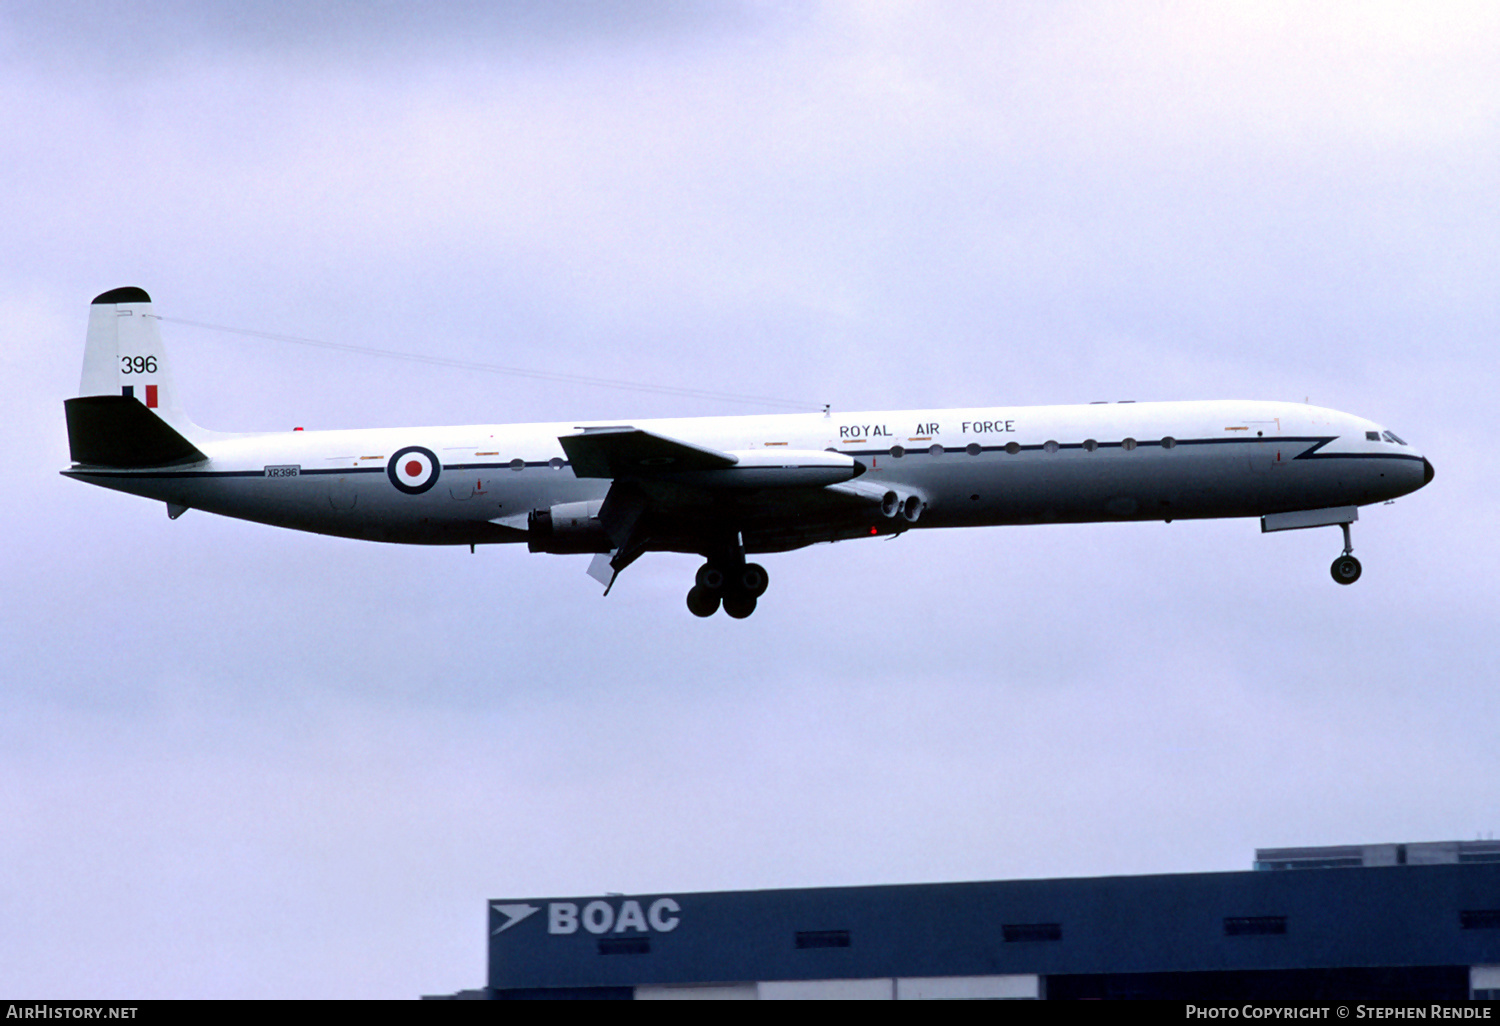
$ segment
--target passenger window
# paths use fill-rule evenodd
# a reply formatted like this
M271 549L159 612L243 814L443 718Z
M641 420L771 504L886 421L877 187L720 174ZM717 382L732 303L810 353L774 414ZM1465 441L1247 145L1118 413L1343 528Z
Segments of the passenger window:
M1125 438L1121 444L1122 449L1129 451L1134 450L1138 444L1134 438Z
M1093 452L1097 450L1098 446L1097 440L1091 438L1086 440L1081 444L1085 451L1089 452Z
M971 456L977 456L981 454L982 448L978 443L969 443L966 447L967 454Z

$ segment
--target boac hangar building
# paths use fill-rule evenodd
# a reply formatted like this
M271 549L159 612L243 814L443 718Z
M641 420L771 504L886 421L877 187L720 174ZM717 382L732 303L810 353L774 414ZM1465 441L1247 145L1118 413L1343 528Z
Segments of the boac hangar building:
M1253 871L1218 873L733 892L495 899L488 906L488 986L454 997L492 999L1017 998L1021 999L1150 998L1216 1003L1248 1001L1457 1001L1500 998L1500 841L1473 841L1258 850Z

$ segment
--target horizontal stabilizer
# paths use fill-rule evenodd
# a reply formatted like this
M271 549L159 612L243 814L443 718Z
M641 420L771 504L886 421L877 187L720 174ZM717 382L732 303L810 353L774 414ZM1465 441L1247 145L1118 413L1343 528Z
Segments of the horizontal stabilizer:
M92 395L64 400L72 461L79 464L124 468L139 468L193 463L208 459L200 450L135 398L118 395Z

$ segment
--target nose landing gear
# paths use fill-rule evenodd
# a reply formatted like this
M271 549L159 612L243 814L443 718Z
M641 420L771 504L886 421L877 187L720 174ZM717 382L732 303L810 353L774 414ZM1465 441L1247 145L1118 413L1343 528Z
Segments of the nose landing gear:
M726 614L737 619L746 618L754 612L759 597L768 588L768 574L759 564L744 563L742 553L737 564L732 560L709 559L697 572L694 586L687 595L687 606L694 615L700 617L710 617L722 606Z
M1331 569L1331 575L1336 582L1342 585L1349 585L1358 580L1362 572L1361 564L1352 554L1352 544L1349 523L1341 523L1345 544L1343 554L1332 562Z
M1362 568L1360 563L1352 554L1353 550L1350 528L1351 524L1358 520L1358 508L1353 506L1295 511L1263 515L1261 519L1262 532L1266 532L1338 525L1343 532L1344 546L1342 555L1334 561L1331 567L1331 575L1336 582L1342 585L1350 585L1360 578Z

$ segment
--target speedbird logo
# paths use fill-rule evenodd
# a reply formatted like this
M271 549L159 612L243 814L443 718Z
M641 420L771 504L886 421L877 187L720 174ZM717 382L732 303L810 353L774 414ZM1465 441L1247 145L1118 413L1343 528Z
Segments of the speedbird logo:
M492 936L502 933L539 910L539 907L526 904L506 904L492 903L492 909L496 912L505 917L505 922L492 931Z

